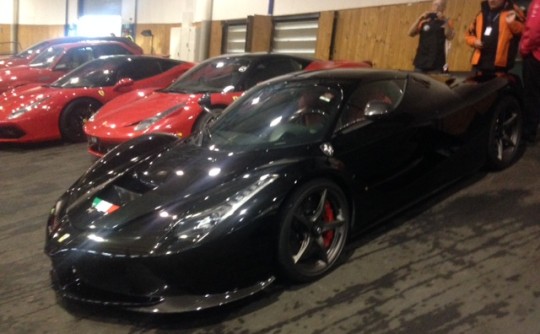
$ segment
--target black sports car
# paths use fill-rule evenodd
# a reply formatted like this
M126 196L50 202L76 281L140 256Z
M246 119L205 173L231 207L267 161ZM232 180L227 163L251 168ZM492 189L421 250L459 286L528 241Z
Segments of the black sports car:
M428 76L416 73L360 69L352 70L341 69L293 74L257 85L227 108L222 116L199 133L182 140L167 134L151 134L123 143L94 164L58 201L52 210L47 225L46 253L52 261L52 277L60 295L68 299L151 312L178 312L208 308L243 298L263 289L279 277L296 282L307 282L323 276L335 266L347 240L370 226L423 199L442 187L485 166L500 170L510 165L519 157L522 120L519 83L512 77Z

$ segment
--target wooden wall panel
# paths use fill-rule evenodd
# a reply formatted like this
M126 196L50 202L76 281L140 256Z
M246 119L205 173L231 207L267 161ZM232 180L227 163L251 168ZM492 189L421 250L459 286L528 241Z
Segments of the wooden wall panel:
M272 17L264 15L256 15L248 17L248 29L246 37L246 51L251 52L265 52L271 50L272 36L273 26Z
M145 54L152 54L166 56L170 56L170 34L171 28L176 27L181 27L180 24L163 24L137 24L135 38L135 42L143 48ZM141 32L145 30L151 30L153 36L153 48L152 45L152 37L146 37L141 35Z
M64 25L18 25L18 39L21 50L25 49L35 44L44 40L64 36Z
M213 57L221 55L222 51L223 35L223 21L213 21L211 24L211 28L209 44L209 57Z
M375 67L411 70L413 67L412 63L418 42L418 37L410 38L407 33L410 26L422 12L430 9L431 1L426 1L418 3L344 10L338 12L334 42L333 59L364 60L371 60ZM468 0L454 0L449 2L446 14L454 20L456 31L456 36L452 42L448 59L451 71L465 71L470 70L469 60L472 51L470 47L465 44L464 37L465 31L479 9L479 3Z
M12 38L12 29L11 25L7 24L0 24L0 55L9 55L14 53L15 47L14 49L14 44Z
M320 13L318 25L319 27L317 36L317 40L315 54L316 58L328 60L331 56L330 53L332 45L333 32L336 12L332 11L326 11Z

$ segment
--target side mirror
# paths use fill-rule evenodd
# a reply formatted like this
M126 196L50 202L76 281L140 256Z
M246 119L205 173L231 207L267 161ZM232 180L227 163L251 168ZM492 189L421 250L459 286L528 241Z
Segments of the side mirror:
M125 92L130 90L134 83L134 80L130 78L122 78L115 84L114 89L116 91Z
M205 111L209 112L211 108L211 96L209 93L205 93L199 100L198 103Z
M382 118L387 115L391 113L393 109L391 105L383 101L379 100L372 100L367 103L365 108L364 110L364 114L366 118L375 119Z

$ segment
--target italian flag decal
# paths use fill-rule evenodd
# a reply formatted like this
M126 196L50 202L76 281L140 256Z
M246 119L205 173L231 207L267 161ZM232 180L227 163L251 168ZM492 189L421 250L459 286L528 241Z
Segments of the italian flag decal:
M97 197L93 199L92 207L95 208L97 211L109 214L117 210L120 206L108 202Z

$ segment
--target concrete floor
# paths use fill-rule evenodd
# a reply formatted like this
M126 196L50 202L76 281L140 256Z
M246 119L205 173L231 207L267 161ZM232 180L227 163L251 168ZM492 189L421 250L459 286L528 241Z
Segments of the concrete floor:
M55 200L92 162L83 145L48 144L34 147L0 146L0 333L7 333L222 333L468 333L540 333L540 223L540 145L528 148L523 157L515 166L503 172L479 175L442 194L428 206L394 220L353 243L344 264L321 280L304 286L284 287L278 286L249 300L222 309L189 314L161 316L126 313L59 303L51 289L48 276L49 262L43 251L45 224L48 211Z

